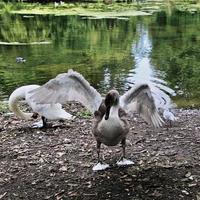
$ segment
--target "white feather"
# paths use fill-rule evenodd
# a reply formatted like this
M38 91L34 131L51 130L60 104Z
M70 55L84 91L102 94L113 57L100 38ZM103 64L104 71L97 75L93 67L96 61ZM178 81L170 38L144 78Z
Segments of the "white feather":
M45 84L39 88L34 90L30 92L30 99L38 104L59 103L65 103L69 101L77 101L81 103L93 113L98 109L102 101L102 97L101 96L89 83L82 75L72 70L69 70L68 73L59 74L56 78L50 80Z

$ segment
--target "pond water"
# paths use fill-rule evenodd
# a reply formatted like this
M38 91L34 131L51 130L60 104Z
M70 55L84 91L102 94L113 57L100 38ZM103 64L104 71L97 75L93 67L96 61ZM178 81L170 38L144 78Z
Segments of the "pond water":
M200 105L200 16L173 12L169 15L164 12L160 12L151 16L141 17L133 17L126 19L90 19L78 16L34 16L12 15L0 15L0 100L7 100L12 91L17 87L29 84L42 84L60 73L66 72L71 68L78 71L97 89L102 93L113 87L117 88L122 93L130 88L135 81L148 79L164 86L166 84L175 91L177 95L175 98L179 105L184 105L180 102L185 102L187 106L195 105ZM21 57L26 61L15 59Z

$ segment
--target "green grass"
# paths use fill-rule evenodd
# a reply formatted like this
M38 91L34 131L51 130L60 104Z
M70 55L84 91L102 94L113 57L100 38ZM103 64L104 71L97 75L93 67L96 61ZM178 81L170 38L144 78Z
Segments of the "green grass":
M177 104L178 108L200 108L200 99L174 99L175 103Z
M80 111L82 112L78 112L76 115L76 116L88 119L89 117L90 119L92 114L88 111Z
M1 102L0 100L0 113L5 113L10 112L9 107L7 102Z

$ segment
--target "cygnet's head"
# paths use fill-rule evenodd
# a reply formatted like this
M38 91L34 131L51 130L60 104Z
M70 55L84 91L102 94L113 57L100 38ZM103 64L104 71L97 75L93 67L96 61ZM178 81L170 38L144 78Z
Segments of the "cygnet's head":
M118 91L114 90L110 90L107 94L105 98L106 113L105 114L105 120L108 120L110 112L110 108L113 106L117 106L119 103L119 95Z

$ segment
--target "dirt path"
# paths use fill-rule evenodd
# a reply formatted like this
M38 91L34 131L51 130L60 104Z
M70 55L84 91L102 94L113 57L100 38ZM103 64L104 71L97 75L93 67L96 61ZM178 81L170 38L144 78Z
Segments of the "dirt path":
M118 146L110 148L103 146L101 155L107 163L113 165L110 169L100 172L92 172L92 166L97 162L96 149L96 144L91 132L92 117L87 118L83 117L79 114L75 120L71 122L67 121L63 123L54 122L54 127L46 129L34 129L30 128L32 122L21 120L15 117L0 115L0 199L12 200L25 199L31 200L54 199L59 200L63 199L104 200L108 199L119 200L127 199L134 200L152 200L156 199L177 200L181 199L186 200L200 200L200 110L177 110L178 121L174 123L172 128L163 128L156 130L147 125L138 117L130 121L131 126L131 130L127 139L127 157L135 161L135 165L128 167L116 167L115 164L121 155L121 148ZM76 116L78 110L83 111L83 108L76 104L71 104L65 108L70 109Z

